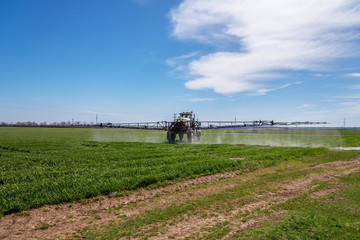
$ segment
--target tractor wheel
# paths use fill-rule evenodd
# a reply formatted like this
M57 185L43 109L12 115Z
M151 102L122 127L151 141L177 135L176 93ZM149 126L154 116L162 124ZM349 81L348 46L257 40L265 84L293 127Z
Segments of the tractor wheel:
M168 130L167 135L168 142L172 144L173 143L175 143L176 133L170 130Z
M170 143L171 136L171 132L169 129L167 132L167 139L169 142Z
M193 131L189 131L187 134L187 137L188 143L192 143L193 142L193 138L194 136Z
M199 130L198 129L196 133L197 137L197 142L200 142L201 138L201 131Z
M179 133L179 138L182 143L183 140L183 133Z
M176 133L175 132L171 132L171 143L175 143Z
M168 130L167 133L167 139L169 143L175 143L176 133L172 132L174 131Z

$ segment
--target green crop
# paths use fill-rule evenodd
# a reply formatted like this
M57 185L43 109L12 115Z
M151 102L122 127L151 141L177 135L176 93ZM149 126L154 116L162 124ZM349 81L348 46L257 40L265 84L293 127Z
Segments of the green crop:
M0 215L17 212L44 205L78 200L95 196L121 192L151 185L159 185L183 179L235 169L253 169L275 165L283 161L321 155L330 150L323 148L313 148L254 146L214 144L166 144L166 132L162 131L118 129L68 129L34 128L0 128ZM123 142L127 139L150 140L158 143L142 142Z

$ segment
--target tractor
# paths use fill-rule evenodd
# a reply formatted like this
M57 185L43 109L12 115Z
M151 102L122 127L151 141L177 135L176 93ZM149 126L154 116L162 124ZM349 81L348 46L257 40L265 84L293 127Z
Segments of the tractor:
M183 141L183 137L185 133L187 136L187 141L188 143L192 143L194 141L194 137L196 134L197 142L200 142L201 134L200 127L201 123L199 121L195 120L195 114L192 113L194 112L182 112L181 114L180 112L178 117L174 116L174 121L169 123L167 133L167 138L170 144L171 143L175 143L176 135L178 134L181 142Z

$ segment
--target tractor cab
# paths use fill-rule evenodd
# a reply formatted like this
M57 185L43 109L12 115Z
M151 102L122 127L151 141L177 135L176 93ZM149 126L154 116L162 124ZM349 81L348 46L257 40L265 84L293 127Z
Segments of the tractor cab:
M179 113L180 117L192 119L193 112L181 112L183 113Z
M193 118L193 112L181 112L183 113L179 113L179 116L176 120L175 118L175 122L181 122L179 121L186 122L192 122Z

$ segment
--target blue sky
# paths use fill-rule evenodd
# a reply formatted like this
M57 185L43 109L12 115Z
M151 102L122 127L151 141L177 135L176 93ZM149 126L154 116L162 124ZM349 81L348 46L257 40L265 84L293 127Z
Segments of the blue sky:
M67 121L94 122L97 113L101 122L125 122L170 120L174 113L193 110L201 120L243 120L262 119L280 121L329 121L335 126L342 126L344 117L348 126L360 126L360 3L354 0L330 1L315 0L305 4L300 0L283 1L279 0L234 1L226 0L126 0L117 1L69 0L21 0L17 1L1 0L0 8L0 121L13 122L21 121L52 122Z

